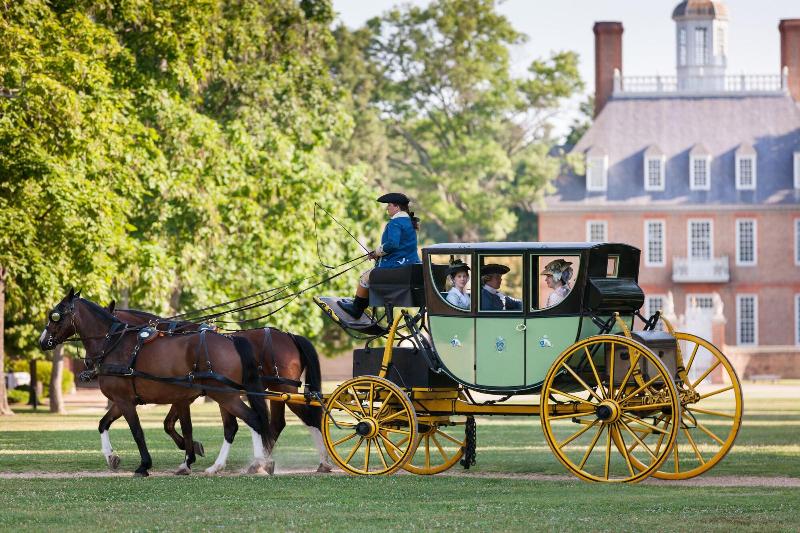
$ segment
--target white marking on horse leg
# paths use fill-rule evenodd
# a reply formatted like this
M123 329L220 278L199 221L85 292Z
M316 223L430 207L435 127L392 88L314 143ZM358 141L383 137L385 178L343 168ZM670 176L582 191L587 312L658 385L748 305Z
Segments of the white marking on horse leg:
M333 465L323 441L323 437L319 429L311 426L307 426L310 435L318 451L320 459L320 467L318 471L329 471L332 469Z
M107 429L100 434L101 438L101 448L102 452L108 461L108 457L113 454L113 450L110 441L109 433Z
M208 474L214 474L220 472L225 468L227 460L231 445L227 440L224 440L222 447L218 456L213 465L204 471Z
M261 435L251 428L250 428L253 446L253 451L254 459L262 461L265 461L265 453L262 439Z

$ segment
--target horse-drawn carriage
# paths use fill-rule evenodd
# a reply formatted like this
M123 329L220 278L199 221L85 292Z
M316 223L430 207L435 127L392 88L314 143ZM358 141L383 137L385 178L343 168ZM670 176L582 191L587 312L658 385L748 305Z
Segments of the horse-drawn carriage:
M635 482L650 476L684 480L706 471L722 460L732 446L741 423L742 395L737 375L726 357L707 340L678 331L658 312L647 318L639 314L645 297L637 282L640 250L624 244L524 243L437 244L423 249L423 264L373 270L370 280L372 314L355 320L340 309L338 297L314 298L318 305L350 334L366 342L353 356L353 378L339 385L330 395L321 395L317 355L306 339L264 328L239 332L229 340L194 321L177 322L140 312L107 310L70 292L50 313L39 343L47 350L76 334L87 350L86 363L114 404L99 425L104 455L112 468L119 464L108 439L108 426L122 414L127 418L143 458L136 474L145 475L151 464L135 409L136 403L173 403L165 428L188 457L177 473L189 473L198 443L192 444L189 405L201 392L216 397L225 423L225 443L211 473L221 470L236 431L235 416L253 428L254 463L260 469L282 427L283 402L290 405L306 423L320 451L320 471L330 471L328 456L349 474L386 475L401 469L420 474L440 473L460 462L467 467L475 460L475 415L540 416L546 441L560 462L584 481ZM478 276L472 276L469 304L454 305L448 297L448 272L455 263L477 272L503 272L506 286L487 290ZM553 264L569 265L571 276L560 276L559 298L553 298L548 274ZM305 367L307 391L297 393L298 377ZM238 397L245 390L254 410L248 409ZM264 396L273 404L272 422L264 407ZM182 437L172 430L178 417L185 432ZM636 317L645 325L635 331Z
M650 476L672 479L691 478L711 468L724 457L733 444L742 420L742 395L737 375L726 357L707 340L675 330L659 312L647 318L639 313L645 297L637 283L640 250L624 244L558 243L477 243L473 244L440 244L424 248L422 265L372 271L370 304L385 309L386 314L353 320L339 309L336 298L316 298L316 302L343 328L366 339L365 347L354 351L354 377L338 386L324 401L323 436L332 460L348 473L373 475L388 474L402 468L421 475L441 472L461 461L468 467L474 453L474 415L539 415L549 448L570 471L586 481L635 482ZM490 310L483 305L479 276L472 276L470 308L456 307L446 299L447 266L457 259L479 271L488 265L503 265L507 282L504 296L522 305ZM556 305L548 305L547 288L539 272L555 258L571 264L575 275L568 294ZM636 332L633 326L637 316L645 326ZM511 397L522 397L522 402L504 403Z

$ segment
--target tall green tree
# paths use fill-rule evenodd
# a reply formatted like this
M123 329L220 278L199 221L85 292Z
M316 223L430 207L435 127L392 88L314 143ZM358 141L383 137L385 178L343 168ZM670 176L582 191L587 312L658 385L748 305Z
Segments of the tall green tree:
M534 211L565 159L553 152L550 119L562 101L584 87L577 71L577 55L572 52L558 52L530 64L526 76L516 77L510 73L509 49L524 42L526 36L515 30L509 20L497 12L494 0L434 0L428 7L402 6L368 22L366 27L354 32L341 27L335 32L340 46L360 51L360 59L337 57L332 65L339 78L351 87L356 117L364 117L359 126L372 129L372 114L359 112L366 106L381 118L389 144L387 154L390 182L414 195L429 224L433 223L440 235L453 240L502 239L518 225L515 210Z

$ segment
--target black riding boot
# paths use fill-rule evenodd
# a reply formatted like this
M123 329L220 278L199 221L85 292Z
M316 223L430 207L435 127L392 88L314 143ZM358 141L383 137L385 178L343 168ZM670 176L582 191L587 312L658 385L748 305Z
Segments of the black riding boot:
M365 310L368 306L368 299L359 296L355 296L352 302L344 300L339 303L339 307L352 317L356 319L360 318Z

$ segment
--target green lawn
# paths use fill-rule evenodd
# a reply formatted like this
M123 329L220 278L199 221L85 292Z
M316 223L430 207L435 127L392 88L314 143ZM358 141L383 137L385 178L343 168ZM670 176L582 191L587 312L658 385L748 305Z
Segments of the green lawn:
M337 475L281 475L273 477L228 476L215 478L158 476L143 480L127 477L138 463L138 454L124 420L111 427L112 444L122 458L122 478L0 479L0 531L11 528L83 530L101 528L191 530L228 526L247 529L294 530L456 529L529 531L533 528L630 531L724 530L796 530L800 519L800 488L679 486L652 482L629 486L609 486L582 482L474 477L474 473L539 473L565 475L566 471L551 454L536 418L487 418L478 420L478 463L466 477L458 465L450 474L430 477L403 475L369 479ZM0 472L102 472L106 469L96 428L100 413L59 416L21 411L15 418L0 418ZM745 417L737 442L726 459L703 477L756 476L800 476L800 401L782 389L772 396L762 388L750 396L745 389ZM313 472L318 458L305 428L291 418L274 453L278 469ZM172 471L183 457L160 427L166 408L140 409L156 474ZM205 443L207 452L195 471L210 466L223 438L215 405L194 405L195 438ZM229 459L229 472L246 466L250 455L250 434L239 434Z

